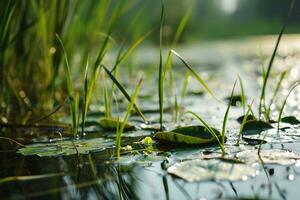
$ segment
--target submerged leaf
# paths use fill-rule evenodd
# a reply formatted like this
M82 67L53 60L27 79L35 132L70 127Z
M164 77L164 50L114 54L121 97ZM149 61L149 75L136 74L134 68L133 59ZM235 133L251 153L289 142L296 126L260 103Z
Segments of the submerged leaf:
M102 128L112 130L116 130L119 123L120 124L123 122L120 120L118 121L117 119L107 118L101 118L99 122ZM133 125L126 123L124 129L125 130L133 130L136 128Z
M266 122L258 120L249 120L251 121L247 121L244 125L242 133L244 135L251 135L258 134L266 130L273 128L274 127L270 124Z
M260 157L258 154L258 150L248 150L237 153L237 157L241 160L247 163L252 163L259 162L263 161L264 164L273 164L290 165L295 164L300 159L299 154L295 153L296 152L286 150L278 149L264 149L260 151Z
M109 147L111 147L114 143L115 142L109 139L97 138L96 139L82 140L76 140L58 141L51 143L41 143L28 145L25 147L21 149L17 152L22 154L25 156L37 155L41 157L50 156L56 156L80 154L87 154L91 152L100 151L102 151Z
M292 116L289 116L281 118L281 122L287 123L293 125L295 125L300 124L300 122L296 117Z
M244 164L227 162L222 161L214 159L207 160L197 159L198 160L193 160L181 162L182 163L177 163L168 168L167 172L174 175L184 179L189 182L201 181L214 180L227 180L231 181L240 180L246 180L250 177L257 175L257 170L253 167Z
M215 137L203 126L198 125L200 126L191 126L181 127L170 131L164 132L157 132L154 136L155 139L168 142L175 143L187 144L192 145L201 144L216 143L217 141ZM218 137L221 137L220 133L217 129L211 128Z

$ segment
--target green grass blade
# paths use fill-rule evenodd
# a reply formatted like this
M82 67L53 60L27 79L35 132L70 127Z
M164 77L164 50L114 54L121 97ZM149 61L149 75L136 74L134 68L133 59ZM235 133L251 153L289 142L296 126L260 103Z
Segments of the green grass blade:
M123 48L121 48L119 53L115 64L112 70L110 71L113 72L122 61L126 60L131 53L148 37L153 31L154 30L151 30L147 32L137 39L122 55L121 53Z
M89 93L88 88L88 74L89 64L88 62L89 58L88 56L85 70L84 81L84 96L82 110L82 116L81 129L81 133L82 137L84 134L85 123L86 115L88 107L87 101L88 91Z
M209 88L208 86L196 72L183 58L183 57L174 50L172 48L171 52L175 55L183 62L184 66L186 66L191 73L196 79L204 88L213 98L217 99L213 93Z
M294 83L290 90L289 91L280 109L278 117L278 121L277 130L279 130L281 120L283 111L286 104L288 98L291 93L296 87L300 85L300 81L299 81L295 83Z
M270 115L271 107L277 95L282 82L286 75L287 71L285 71L281 73L279 80L274 91L272 98L271 98L268 106L266 110L266 116L268 120L270 119Z
M251 109L252 111L253 99L250 105L248 105L248 110L247 108L246 114L245 114L240 127L238 135L238 139L236 145L239 146L241 137L242 136L242 132L245 124L247 122L248 114L249 116Z
M215 137L221 149L223 155L225 155L226 152L225 149L224 145L223 145L216 134L204 120L199 116L195 113L191 111L190 111L185 112L191 114L195 117L201 122L210 133L211 135Z
M263 83L260 99L259 110L259 117L261 116L262 112L262 108L263 104L265 101L265 92L268 79L272 68L274 59L276 55L279 44L281 40L281 39L286 27L294 6L295 0L292 0L290 6L286 20L283 26L282 27L277 39L275 47L272 53L271 57L269 61L268 67L264 78Z
M228 116L232 102L233 97L234 93L234 90L236 85L236 81L235 80L234 86L233 86L230 98L230 100L227 107L224 117L222 126L222 130L221 134L222 136L222 144L224 147L225 142L225 138L226 126L228 118Z
M162 4L161 12L160 25L160 29L159 42L160 46L159 55L159 75L158 92L159 102L159 106L160 120L159 118L160 126L160 130L164 129L163 128L163 104L164 98L163 89L163 71L162 54L162 31L164 15L164 4Z
M246 98L243 84L242 80L239 75L238 78L240 87L241 95L241 103L243 108L243 112L245 115L246 105Z
M70 103L70 107L72 120L72 129L74 137L76 136L77 132L77 116L76 107L76 102L74 98L73 89L72 77L70 68L67 55L62 41L58 34L56 34L56 38L57 38L62 48L64 56L65 62L66 63L64 68L66 72L67 86L68 98Z
M128 101L130 102L132 101L129 95L125 89L113 75L105 66L105 65L102 64L102 66L103 68L110 78L119 89ZM143 114L134 102L134 105L133 106L136 111L141 117L146 123L147 121L145 117Z
M108 98L107 86L107 82L106 77L104 73L102 73L103 85L103 95L105 110L105 116L106 118L110 118L111 117L110 104Z
M185 13L181 19L179 23L179 25L175 33L175 34L172 44L173 47L176 46L186 26L190 18L191 14L191 9L188 9Z
M129 102L126 114L121 124L120 125L119 129L117 131L116 143L117 149L117 155L118 161L120 158L121 140L121 137L124 129L129 117L131 112L134 107L135 103L135 99L136 100L141 86L142 80L143 79L140 79L136 87L132 96L131 97L131 101Z

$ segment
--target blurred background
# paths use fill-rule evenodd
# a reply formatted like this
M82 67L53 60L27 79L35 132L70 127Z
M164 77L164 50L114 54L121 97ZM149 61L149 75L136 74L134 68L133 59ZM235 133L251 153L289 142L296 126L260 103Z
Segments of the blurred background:
M3 116L27 116L29 110L32 115L51 110L55 105L62 102L66 95L65 73L61 67L64 63L62 50L55 34L60 36L65 46L71 69L74 83L77 88L81 88L85 64L88 58L92 66L97 60L97 55L101 55L101 60L109 66L115 64L114 56L105 57L105 53L111 55L141 40L138 45L155 47L154 51L159 54L159 30L162 1L158 0L61 0L6 0L0 2L0 89L1 93L0 100L1 104L0 113L2 121L7 121ZM165 10L165 16L163 28L163 44L165 48L169 48L176 37L176 31L181 24L183 26L175 45L203 44L203 42L242 38L251 36L264 35L275 35L279 33L288 12L290 1L284 0L164 0ZM286 30L286 34L300 34L300 2L297 0ZM132 65L135 51L122 62L122 66ZM158 55L155 60L150 59L155 65L158 61ZM145 52L137 51L139 56ZM213 57L217 56L207 53Z

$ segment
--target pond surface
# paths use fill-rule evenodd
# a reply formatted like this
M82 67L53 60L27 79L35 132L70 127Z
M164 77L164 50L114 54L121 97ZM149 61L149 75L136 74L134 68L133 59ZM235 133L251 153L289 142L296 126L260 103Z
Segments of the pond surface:
M131 131L123 133L121 158L118 162L115 155L115 131L106 131L97 125L86 127L86 139L101 138L106 141L105 146L88 154L65 156L51 156L41 157L36 155L26 156L16 152L13 144L1 140L0 165L0 199L48 199L52 198L61 199L298 199L299 195L300 173L299 157L287 158L296 161L289 163L271 163L266 160L252 162L250 166L255 168L255 175L235 180L214 178L201 181L189 182L178 177L170 174L168 168L174 164L184 161L212 158L220 153L220 149L215 145L200 147L177 147L154 142L150 145L139 143L144 137L153 135L153 130L142 130L143 125L138 115L133 115L129 121L141 128L135 131ZM260 91L259 87L261 68L261 62L266 63L276 37L250 38L246 40L207 43L202 46L194 45L177 49L192 65L207 82L217 96L218 101L206 94L201 96L202 88L192 77L186 94L182 95L186 69L179 61L174 58L174 73L175 85L172 92L176 91L181 109L177 123L174 122L173 97L170 89L166 89L164 121L167 130L177 126L200 124L191 116L183 112L189 110L197 113L211 126L220 130L227 105L225 98L229 96L233 85L238 73L243 81L248 104L254 99L253 111L257 114ZM278 115L278 107L287 94L289 85L300 78L300 36L285 36L279 49L270 81L268 85L267 97L273 94L280 72L288 69L288 74L284 80L279 94L276 100L279 104L272 107L272 116L275 120ZM150 60L157 60L155 51L150 48L138 52L137 58L144 61L143 66L134 70L146 72L138 102L139 106L151 123L151 127L157 127L159 119L157 92L157 65L150 65ZM281 129L278 133L275 127L258 135L250 136L256 139L264 139L267 143L262 145L263 150L287 150L300 154L300 126L281 123ZM30 127L1 127L1 135L13 138L23 143L42 142L49 142L49 132L51 136L51 142L60 141L57 127L49 127L43 129ZM242 106L233 106L230 111L227 127L227 140L226 147L228 154L228 158L235 158L237 153L247 151L256 151L259 145L250 145L243 139L239 147L235 146L238 131L240 126L236 119L244 114ZM293 115L299 119L300 97L300 90L296 89L291 95L284 111L284 116ZM86 120L96 122L103 114L103 108L93 104ZM122 100L114 109L113 114L119 113L124 114L128 102ZM262 61L258 58L260 50L266 59ZM167 78L165 83L166 87L170 86ZM126 85L132 85L131 81L127 80ZM68 117L64 117L60 122L65 122ZM235 92L239 93L238 85ZM226 162L218 159L216 162ZM228 173L235 174L234 170Z

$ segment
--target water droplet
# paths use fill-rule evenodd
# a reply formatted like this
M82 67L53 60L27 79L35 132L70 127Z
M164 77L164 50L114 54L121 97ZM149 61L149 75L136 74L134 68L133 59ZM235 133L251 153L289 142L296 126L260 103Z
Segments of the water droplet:
M295 177L294 176L293 174L289 174L288 176L288 180L293 181Z

